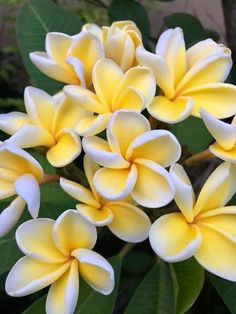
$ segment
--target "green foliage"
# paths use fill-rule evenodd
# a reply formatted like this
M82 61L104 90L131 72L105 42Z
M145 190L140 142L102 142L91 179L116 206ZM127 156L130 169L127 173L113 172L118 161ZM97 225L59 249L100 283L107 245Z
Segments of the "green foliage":
M43 296L36 301L23 312L22 314L45 314L45 309L46 295Z
M196 262L194 258L192 258L185 261L177 263L172 264L172 268L174 272L174 276L176 283L176 289L175 293L176 297L176 313L179 314L185 313L192 305L198 297L202 289L204 281L204 271L202 267Z
M43 0L39 1L35 0L29 0L23 7L17 19L16 28L17 39L21 52L22 58L28 72L31 77L33 85L39 88L41 88L50 93L54 93L61 89L63 85L49 78L43 74L34 66L29 58L29 53L35 51L45 51L45 37L48 32L53 32L53 31L66 33L70 35L74 35L80 31L82 24L81 19L77 16L67 11L48 0Z
M174 295L173 280L171 274L167 265L161 261L158 261L152 269L146 275L141 283L137 288L124 314L141 314L145 313L152 314L162 313L169 314L175 314L175 300Z
M22 254L18 248L16 243L14 235L10 238L8 236L0 238L0 248L1 252L0 265L0 274L1 274L9 270L22 255Z
M111 22L119 20L131 20L135 22L141 31L145 42L146 42L150 34L150 28L148 15L146 11L144 6L140 3L134 0L113 0L110 7L109 8L108 12L109 16Z
M186 145L190 153L197 153L202 151L207 148L210 143L211 143L213 138L212 137L206 128L203 121L201 119L194 117L191 116L182 122L175 124L171 126L171 130L173 133L177 138L181 145Z
M236 313L236 297L235 299L236 291L236 283L221 278L212 274L208 273L208 277L219 295L222 299L228 308L231 314L232 313Z
M214 39L214 40L218 40L219 37L218 34L213 31L205 29L203 27L200 21L195 17L189 14L183 13L175 13L166 17L164 20L166 26L170 28L179 27L183 28L186 43L187 47L188 47L194 44L199 41L210 37Z

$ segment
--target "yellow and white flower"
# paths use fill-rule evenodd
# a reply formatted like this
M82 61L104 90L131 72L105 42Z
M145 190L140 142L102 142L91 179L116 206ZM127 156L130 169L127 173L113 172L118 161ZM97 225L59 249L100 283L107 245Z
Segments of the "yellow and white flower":
M101 168L96 164L87 156L84 157L84 168L87 179L90 186L91 190L77 183L64 178L60 178L60 185L67 193L80 202L76 207L80 214L88 221L97 226L107 226L116 236L125 241L130 242L140 242L144 240L148 237L149 231L151 224L149 217L140 209L132 204L131 200L125 199L118 201L110 201L100 196L95 189L93 182L94 173Z
M225 161L227 161L236 164L236 115L230 124L224 122L217 119L206 111L202 109L200 111L203 120L207 128L216 141L214 144L210 145L209 149L211 153Z
M175 201L181 212L172 213L164 215L158 219L151 227L149 236L151 245L156 254L164 260L168 262L178 262L194 256L199 263L207 270L227 280L236 281L236 211L236 206L225 206L236 192L236 169L234 165L224 162L212 173L203 186L196 201L192 186L187 175L182 166L176 164L171 167L170 172L176 187Z
M17 297L28 295L51 285L48 294L46 304L46 310L47 314L73 314L77 303L79 292L79 278L80 276L95 290L105 295L110 294L114 287L114 272L112 267L108 261L99 254L92 251L97 239L96 227L84 220L76 210L67 210L59 216L56 221L50 219L42 218L28 221L19 226L16 232L16 240L20 249L25 255L14 266L8 275L6 282L6 290L9 295Z
M236 111L235 101L236 97L236 88L234 85L223 83L226 79L232 66L231 53L228 48L209 39L200 42L186 50L183 33L180 28L166 30L160 37L157 43L156 50L156 55L147 51L141 46L136 49L136 56L139 64L146 66L153 70L157 84L161 90L161 95L155 97L152 103L148 106L148 110L151 115L157 119L169 123L176 123L185 119L190 115L200 117L199 109L202 107L213 115L218 118L225 118L234 115Z
M22 214L26 205L27 205L29 212L34 219L38 216L40 204L40 193L39 184L43 178L44 174L42 168L36 160L30 155L21 149L4 143L0 147L0 200L2 200L16 195L16 198L11 202L9 206L2 211L0 215L0 236L4 235L12 229L18 221Z
M64 87L64 92L74 105L79 106L87 111L89 115L82 118L76 126L75 130L79 135L88 136L97 134L105 129L112 113L120 109L128 109L140 112L153 100L156 88L155 79L152 73L148 68L142 67L136 67L129 69L125 74L122 70L114 61L107 59L101 59L95 64L92 75L93 84L95 93L92 92L80 86L69 85Z
M38 69L48 76L56 80L69 84L76 84L84 86L90 86L92 82L91 77L92 68L98 59L104 57L104 49L99 39L90 32L84 30L73 37L63 33L53 32L48 33L46 36L45 46L46 52L30 52L30 59Z
M119 110L113 114L107 128L107 141L95 136L87 137L83 138L83 147L86 154L94 161L104 167L97 170L94 176L93 183L99 194L106 199L111 200L118 200L123 198L130 194L137 203L146 207L154 208L163 206L170 202L173 198L175 190L169 174L164 168L170 166L179 159L181 152L181 148L175 136L165 130L150 130L150 125L147 119L142 115L136 112L127 110Z
M137 59L136 61L135 51L138 46L142 44L142 36L139 30L136 25L133 21L117 21L112 23L110 27L106 26L100 27L95 24L85 24L82 29L87 31L98 37L103 45L105 57L110 59L116 62L124 72L130 68L137 65Z
M0 129L12 136L5 142L23 148L42 146L48 148L46 155L49 162L56 167L61 167L66 165L73 161L81 152L81 141L79 137L73 130L74 125L83 117L89 115L82 108L70 102L69 99L60 94L55 97L52 97L42 90L32 87L27 87L24 92L24 96L26 111L28 113L14 112L0 115Z

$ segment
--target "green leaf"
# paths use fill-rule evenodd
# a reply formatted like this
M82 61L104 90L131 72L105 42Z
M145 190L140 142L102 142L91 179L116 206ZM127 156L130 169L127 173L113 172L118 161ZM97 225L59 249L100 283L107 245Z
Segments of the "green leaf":
M171 126L171 130L177 138L181 145L186 145L188 149L191 153L197 153L207 148L210 143L211 143L213 139L211 135L208 131L204 124L204 123L200 118L192 117L192 116L181 122L179 123Z
M84 283L82 287L80 287L81 292L80 291L79 302L75 314L92 314L90 313L97 314L112 314L118 292L120 277L122 261L121 257L117 255L109 259L109 261L113 267L115 274L115 278L116 282L115 287L113 291L109 296L105 296L95 291L91 288L85 287L88 285ZM80 294L86 288L86 293Z
M125 257L123 263L123 270L126 271L131 274L135 274L142 273L145 269L149 268L154 265L155 260L153 256L153 255L148 254L140 251L132 251L126 256Z
M163 261L159 261L147 274L135 292L124 314L141 314L145 313L152 314L174 314L175 312L174 284L170 271L167 265Z
M142 33L144 40L146 42L150 34L150 27L148 15L145 8L142 4L137 1L133 0L113 0L109 8L108 12L109 18L111 23L115 21L124 20L130 20L134 21Z
M165 17L164 21L166 26L170 28L180 27L183 29L184 33L185 40L187 47L188 47L201 40L208 38L210 33L209 34L210 30L205 30L202 25L200 21L195 17L189 14L185 13L175 13L171 15L166 17ZM215 31L213 37L215 38Z
M212 274L208 273L207 276L219 295L222 299L228 308L231 313L236 313L236 297L235 299L236 291L236 283L221 278Z
M22 314L45 314L45 308L46 298L47 296L45 295L43 296L36 301L23 312Z
M1 274L9 270L22 255L22 254L18 248L17 244L16 243L15 238L14 236L10 238L7 236L0 239L0 250L1 254L0 263L0 274Z
M202 289L204 281L204 271L202 267L198 264L194 258L192 258L185 261L177 263L172 264L171 266L174 272L177 285L176 304L176 314L180 314L184 313L191 307L198 297Z
M63 85L49 78L40 72L33 64L29 58L29 53L35 51L45 51L45 37L48 32L53 32L53 31L66 33L70 35L74 35L80 31L82 23L80 18L65 10L61 7L48 0L29 0L22 8L16 22L16 31L17 39L21 52L22 58L28 72L32 79L33 85L34 85L50 93L54 93L61 89Z

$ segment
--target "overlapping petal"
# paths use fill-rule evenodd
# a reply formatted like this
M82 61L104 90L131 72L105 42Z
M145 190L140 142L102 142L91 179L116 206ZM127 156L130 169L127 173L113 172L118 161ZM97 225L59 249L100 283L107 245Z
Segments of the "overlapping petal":
M83 217L88 221L93 224L97 226L104 226L110 224L110 223L113 219L113 214L111 210L105 206L100 205L100 208L95 207L90 205L82 204L78 204L77 203L76 208Z
M78 259L79 263L79 271L82 278L95 290L105 295L109 295L114 288L114 272L112 267L108 261L97 253L87 249L76 249L72 254Z
M5 287L8 294L12 296L18 297L27 295L33 293L42 289L49 285L55 281L65 273L70 266L70 261L66 263L47 263L35 260L27 256L24 256L14 265L7 277Z
M111 211L113 215L113 220L109 223L108 227L116 236L125 241L130 242L135 242L133 243L144 241L148 236L151 223L149 218L142 210L135 206L121 201L119 202L110 202L106 204L106 208L107 208Z
M3 210L0 215L0 237L1 237L8 233L16 224L19 220L23 213L25 206L26 205L24 200L20 197L18 195L10 204L10 205Z
M229 163L225 162L218 167L214 171L207 180L201 190L195 205L194 210L194 214L195 216L201 213L217 208L224 206L232 197L236 191L235 181L236 179L236 170L235 166Z
M74 250L78 248L85 248L92 249L94 246L97 239L97 235L96 228L91 224L82 218L82 216L75 210L67 210L61 214L55 223L53 229L53 235L54 241L59 250L64 254L68 255Z
M107 199L112 200L122 199L123 198L130 194L134 187L136 183L137 177L137 169L136 165L133 165L129 168L125 169L103 168L100 169L95 173L93 182L96 189L101 196Z
M22 252L26 255L32 258L42 262L49 263L60 263L68 261L68 257L62 254L55 245L52 233L54 222L55 221L50 219L44 218L38 218L40 219L29 220L25 222L19 226L16 232L16 240L19 247Z
M172 182L172 180L169 174L163 167L156 163L150 160L140 158L135 160L135 166L137 169L137 178L133 190L131 194L135 201L139 204L146 207L153 208L161 207L169 203L173 199L175 191L175 188Z
M46 303L46 312L50 314L56 313L60 314L69 313L74 313L76 306L78 298L79 292L79 278L78 265L78 261L74 259L71 264L70 269L66 272L58 279L52 284L49 290Z
M179 143L173 134L168 131L164 130L153 130L151 131L145 132L134 139L128 147L125 157L129 160L133 160L135 163L135 160L140 158L143 159L151 160L159 164L164 167L168 167L174 163L180 158L181 152L181 147ZM162 147L165 149L160 150L160 147Z
M161 257L164 260L168 262L176 262L184 260L193 256L197 251L202 242L202 236L199 227L195 225L191 225L187 223L183 215L179 213L172 213L163 216L158 219L151 227L149 237L151 245L155 253Z
M207 128L212 135L215 139L218 144L225 150L231 150L234 146L236 142L236 126L224 122L217 119L206 111L207 110L201 109L200 112L202 118Z
M0 129L8 134L12 135L15 133L23 126L31 123L31 120L27 114L19 112L13 112L5 114L0 114Z
M166 97L162 96L156 96L152 102L148 107L148 111L152 116L158 120L168 123L176 123L180 122L184 120L189 116L191 115L193 107L193 103L192 98L187 96L185 97L180 97L176 98L173 102Z

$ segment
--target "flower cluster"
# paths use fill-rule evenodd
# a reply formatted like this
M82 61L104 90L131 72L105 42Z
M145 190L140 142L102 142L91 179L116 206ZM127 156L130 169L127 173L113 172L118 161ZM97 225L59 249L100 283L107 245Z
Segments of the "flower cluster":
M236 247L235 243L236 217L236 206L226 206L236 191L236 119L231 124L218 120L236 115L236 87L225 82L232 65L230 50L210 39L204 40L186 50L182 29L167 29L158 40L155 54L148 51L143 47L141 34L133 21L118 21L109 26L101 27L94 24L85 24L80 33L73 36L61 33L47 33L44 52L33 52L29 55L33 63L45 74L54 79L69 84L53 96L35 87L26 87L24 95L26 113L13 112L0 115L0 129L11 136L0 144L0 200L17 195L0 215L0 236L4 235L16 225L26 205L33 219L20 224L16 231L16 240L20 250L26 255L13 266L6 280L6 292L12 296L25 296L50 285L46 303L46 313L73 313L77 304L80 276L95 290L105 295L111 293L115 284L114 271L107 260L92 250L97 240L96 227L107 226L112 233L123 241L137 243L149 238L151 246L158 256L168 262L178 262L193 256L205 269L226 279L236 281ZM188 175L180 164L181 147L177 139L168 129L168 124L164 129L152 128L154 119L167 123L178 123L191 115L201 118L217 142L210 146L211 153L225 161L217 167L204 184L196 201ZM40 185L50 182L50 178L35 159L23 149L39 147L44 152L49 163L57 169L71 164L83 151L84 157L84 182L69 177L57 176L61 188L78 202L75 209L66 209L55 221L48 218L37 218L40 206ZM178 207L159 217L158 208L169 205L174 200ZM219 252L224 252L224 260L216 258Z

